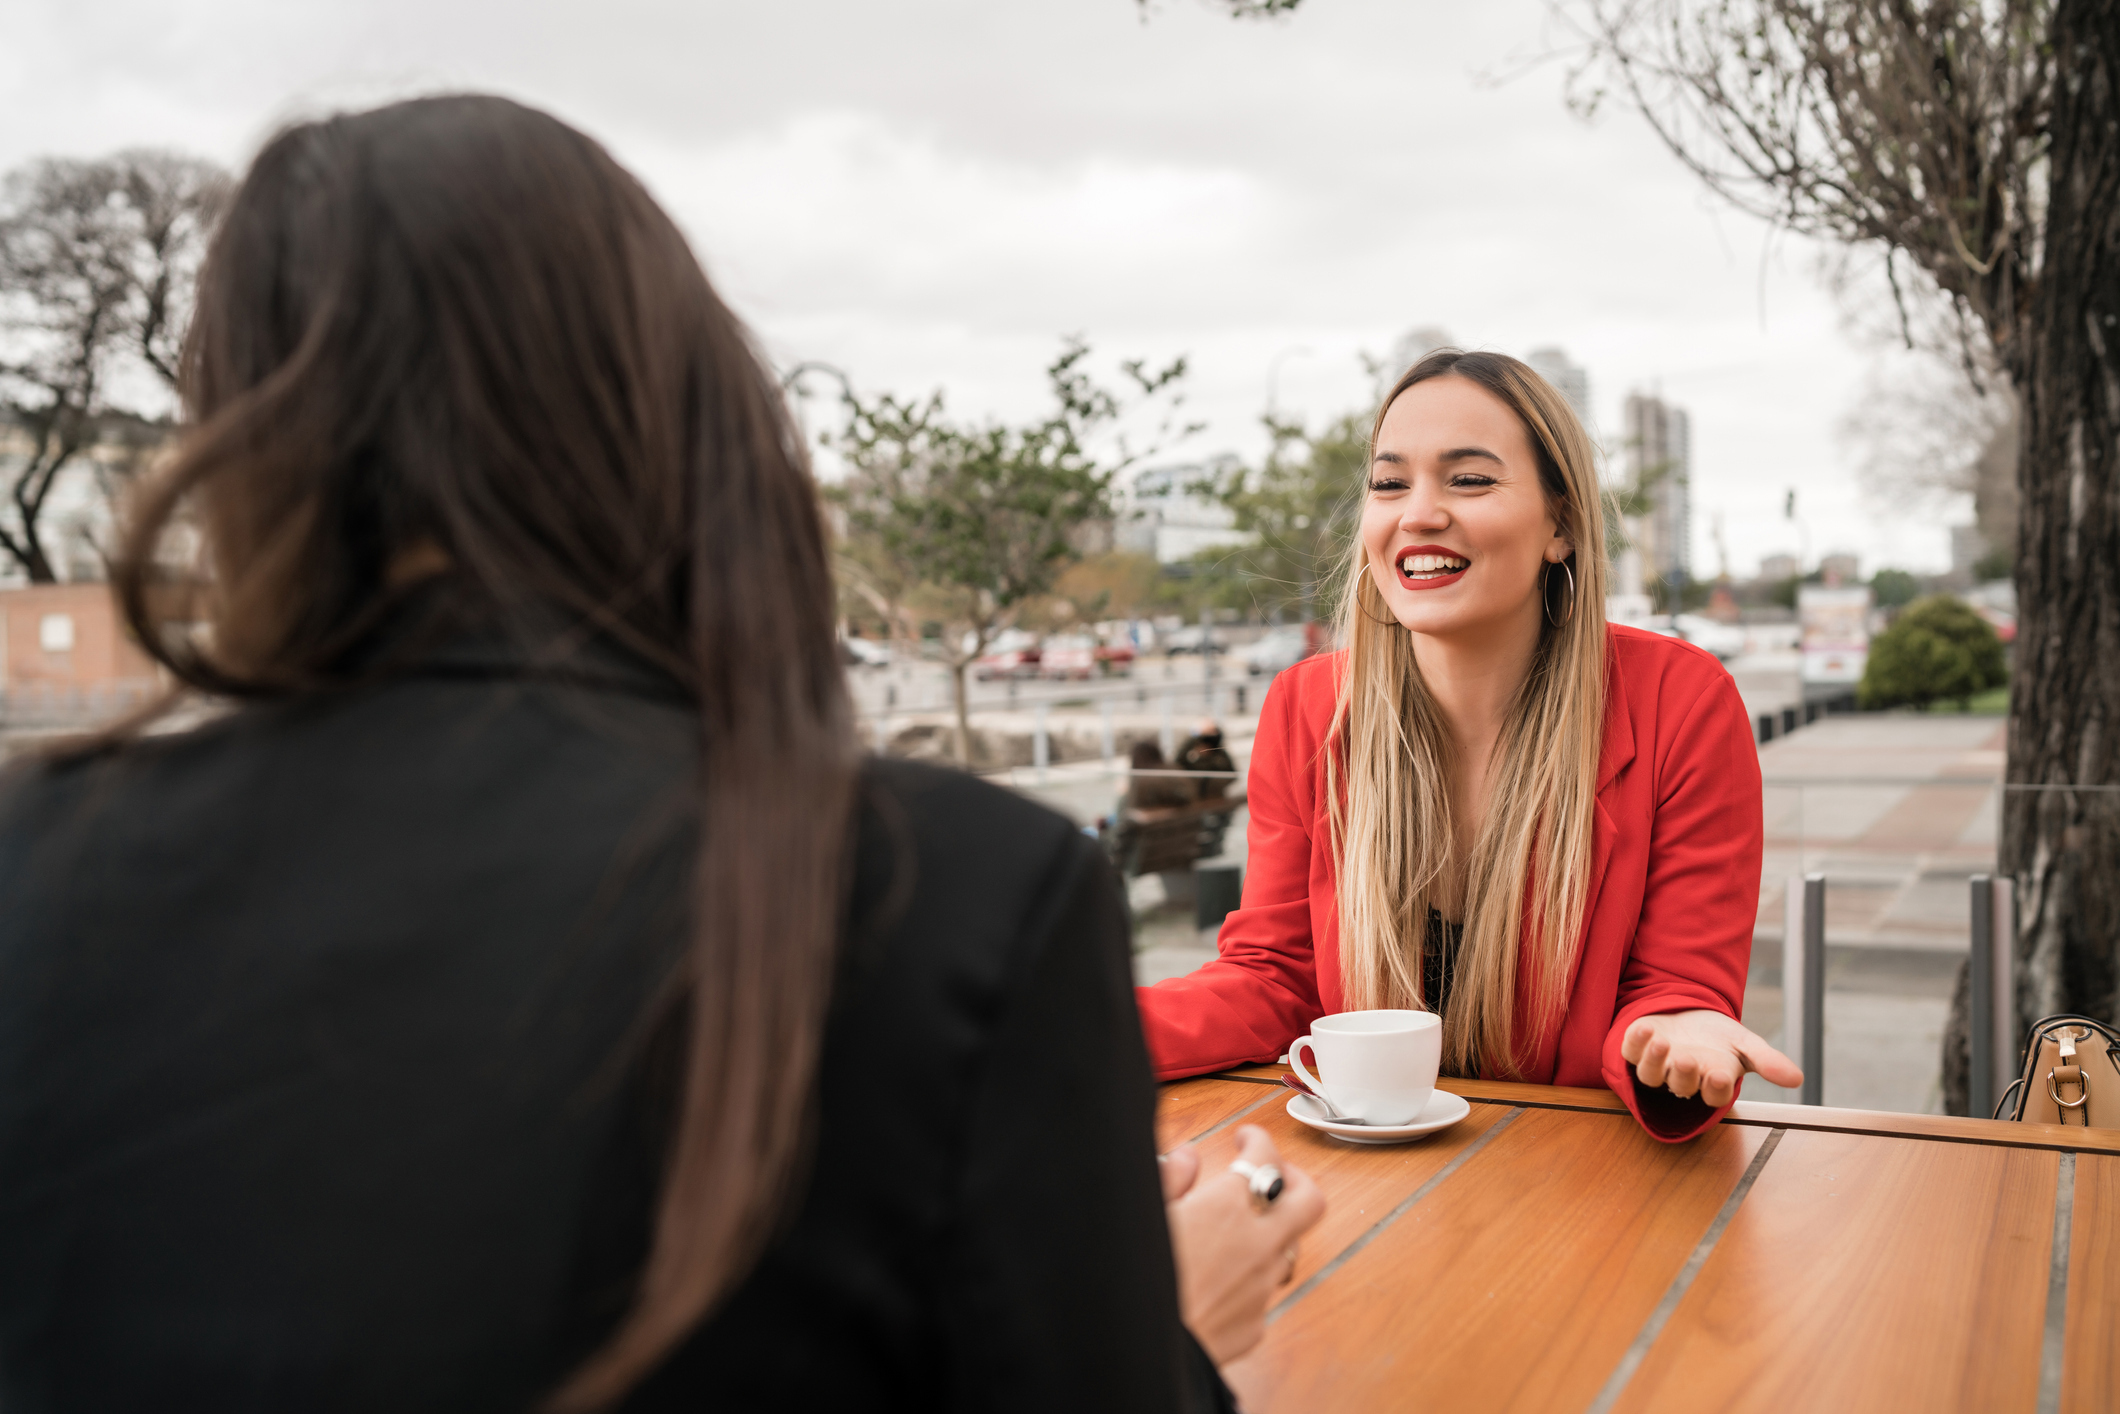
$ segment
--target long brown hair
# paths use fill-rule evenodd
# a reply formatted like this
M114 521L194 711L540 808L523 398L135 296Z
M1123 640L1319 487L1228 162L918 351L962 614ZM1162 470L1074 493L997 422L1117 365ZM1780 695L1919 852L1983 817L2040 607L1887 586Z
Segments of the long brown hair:
M621 1397L750 1270L796 1173L833 968L857 756L832 630L833 586L816 492L776 384L666 213L599 145L551 117L496 97L434 97L292 127L265 146L231 204L204 271L182 371L190 430L138 502L115 580L137 638L182 682L221 696L256 698L322 692L375 676L377 626L407 608L406 564L447 568L417 599L492 619L554 654L595 636L657 667L698 704L701 845L685 989L683 1081L648 1255L633 1305L605 1345L551 1399L554 1409L593 1409Z
M1505 355L1440 348L1402 374L1380 405L1371 435L1372 450L1386 412L1401 392L1432 377L1465 377L1508 405L1525 426L1549 508L1575 550L1565 563L1545 570L1546 610L1530 670L1510 707L1490 770L1487 807L1467 859L1456 860L1446 764L1453 750L1447 723L1421 675L1409 632L1395 621L1374 584L1359 529L1354 537L1339 612L1339 635L1348 646L1326 762L1340 916L1342 985L1350 1008L1423 1007L1421 958L1430 903L1446 870L1462 866L1466 876L1464 929L1443 1030L1444 1063L1456 1074L1516 1074L1521 1024L1536 1034L1555 1024L1563 1008L1585 909L1606 691L1605 530L1592 443L1566 399L1529 366Z

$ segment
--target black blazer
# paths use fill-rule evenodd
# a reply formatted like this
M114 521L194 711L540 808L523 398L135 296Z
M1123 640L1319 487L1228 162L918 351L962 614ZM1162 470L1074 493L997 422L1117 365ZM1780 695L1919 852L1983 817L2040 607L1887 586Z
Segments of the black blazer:
M243 709L209 726L81 762L16 768L0 792L0 1409L45 1410L525 1410L611 1328L645 1248L660 1155L660 1049L640 1023L684 943L696 715L651 677L610 665L560 678L530 674L506 651L467 644L393 683L320 700ZM749 1282L631 1400L628 1407L730 1410L1166 1410L1227 1397L1181 1326L1153 1153L1152 1087L1129 986L1126 919L1110 872L1093 845L1057 814L955 773L879 761L865 771L853 916L822 1060L813 1169L781 1235Z

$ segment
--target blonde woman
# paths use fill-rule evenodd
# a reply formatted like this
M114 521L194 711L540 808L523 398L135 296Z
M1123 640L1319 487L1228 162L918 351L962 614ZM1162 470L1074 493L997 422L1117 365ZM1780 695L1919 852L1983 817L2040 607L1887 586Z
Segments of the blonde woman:
M1318 1015L1354 1009L1413 1006L1442 1014L1445 1073L1614 1089L1653 1136L1684 1140L1720 1116L1749 1070L1781 1086L1801 1083L1795 1066L1739 1022L1762 864L1761 784L1748 718L1731 678L1712 657L1682 642L1605 622L1604 524L1589 440L1565 400L1530 367L1503 355L1437 350L1401 376L1373 429L1370 480L1340 613L1344 649L1281 674L1263 707L1249 774L1249 862L1242 907L1223 924L1216 962L1139 994L1151 1055L1164 1079L1276 1058Z

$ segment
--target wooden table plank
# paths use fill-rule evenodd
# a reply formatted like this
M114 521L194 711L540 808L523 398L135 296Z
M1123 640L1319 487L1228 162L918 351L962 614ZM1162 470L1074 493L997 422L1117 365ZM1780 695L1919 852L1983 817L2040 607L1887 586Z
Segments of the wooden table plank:
M1816 1130L2091 1153L2120 1154L2120 1130L1930 1115L1921 1115L1758 1102L1739 1101L1726 1123L1806 1130Z
M1403 1145L1369 1146L1344 1143L1304 1126L1285 1113L1287 1092L1275 1087L1276 1101L1244 1118L1265 1128L1284 1159L1308 1173L1328 1194L1327 1214L1303 1240L1289 1292L1298 1288L1391 1213L1393 1209L1509 1113L1505 1106L1475 1105L1465 1120L1427 1139ZM1204 1173L1226 1166L1236 1153L1235 1126L1228 1127L1200 1147Z
M2064 1414L2110 1414L2120 1407L2120 1158L2084 1154L2077 1158L2074 1181L2063 1373L2060 1407Z
M1687 1145L1659 1145L1626 1116L1526 1109L1443 1183L1372 1240L1272 1326L1262 1347L1226 1372L1246 1408L1277 1410L1413 1410L1580 1411L1593 1399L1740 1177L1765 1133L1724 1126Z
M1169 1083L1159 1088L1156 1124L1159 1154L1197 1139L1219 1125L1223 1125L1252 1108L1263 1109L1288 1092L1278 1087L1205 1078Z
M1619 1411L1951 1410L1996 1414L2036 1407L2059 1154L2041 1150L1789 1130L1615 1407Z

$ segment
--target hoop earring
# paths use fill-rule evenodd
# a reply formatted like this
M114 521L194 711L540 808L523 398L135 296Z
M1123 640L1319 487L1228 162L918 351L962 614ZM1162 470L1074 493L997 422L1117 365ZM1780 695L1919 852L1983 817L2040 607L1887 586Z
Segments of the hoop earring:
M1368 612L1364 597L1357 593L1357 607L1364 617L1381 626L1392 628L1403 628L1402 624L1393 615L1380 618Z
M1553 614L1547 587L1550 582L1551 563L1541 583L1542 606L1549 622L1556 628L1565 628L1572 620L1576 606L1576 587L1572 572L1566 561L1556 562L1566 575L1568 586L1568 605L1565 615L1556 619Z

